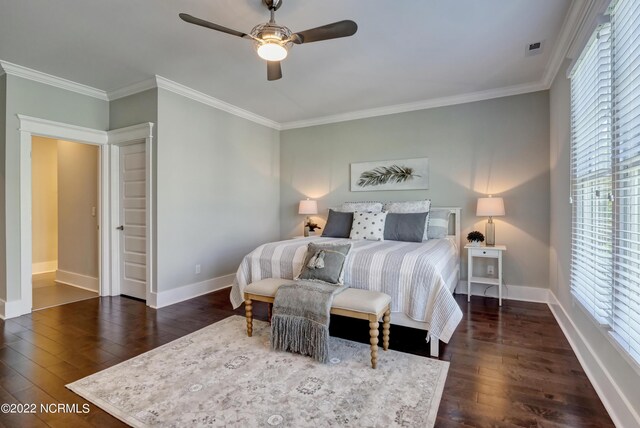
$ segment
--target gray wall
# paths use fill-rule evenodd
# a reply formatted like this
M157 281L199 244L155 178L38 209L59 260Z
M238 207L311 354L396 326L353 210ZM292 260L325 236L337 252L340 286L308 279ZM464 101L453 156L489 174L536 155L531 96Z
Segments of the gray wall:
M163 173L157 176L157 233L158 239L157 268L158 290L162 291L206 280L235 272L243 256L262 243L279 238L279 132L164 90L158 92L158 121L160 125L157 143L157 169ZM195 264L200 264L202 271L198 276L194 272Z
M0 299L7 301L6 278L6 226L5 219L6 203L5 194L6 178L5 155L6 147L5 143L6 139L6 91L7 75L0 75Z
M548 278L549 204L549 118L548 91L465 104L285 131L281 132L281 224L282 238L302 234L302 217L297 214L297 201L306 197L317 199L323 216L327 208L348 200L406 200L430 198L435 206L461 206L463 235L474 229L484 232L486 218L475 217L476 197L492 194L504 197L507 216L496 219L496 241L508 246L505 263L505 280L508 285L522 285L547 288ZM354 162L408 158L427 156L430 160L430 190L419 191L349 192L349 163ZM466 278L466 254L461 267Z
M570 289L571 231L571 207L569 203L570 155L570 83L564 73L570 63L566 62L558 74L550 90L550 162L551 166L550 209L551 214L550 231L550 287L564 310L556 311L563 317L568 316L567 322L572 322L586 341L586 345L580 337L571 337L585 358L585 362L598 383L607 384L608 375L616 383L631 404L635 403L635 410L640 413L640 373L632 367L611 342L607 335L572 299ZM636 422L631 415L621 414L621 426L627 427L636 426ZM608 371L609 375L604 372L599 364L592 356L592 351Z
M20 298L20 284L21 286L19 253L20 247L20 224L19 167L20 139L18 114L22 114L96 129L106 130L108 126L109 107L108 102L14 76L8 75L6 79L6 144L4 153L5 159L5 189L6 217L5 221L6 247L11 250L5 253L6 273L1 280L0 289L7 288L6 300L16 300Z
M99 272L99 258L98 219L97 215L98 205L98 170L99 150L97 146L63 141L57 141L58 177L58 270L74 273L96 278L96 285ZM93 206L96 210L96 216L92 215Z

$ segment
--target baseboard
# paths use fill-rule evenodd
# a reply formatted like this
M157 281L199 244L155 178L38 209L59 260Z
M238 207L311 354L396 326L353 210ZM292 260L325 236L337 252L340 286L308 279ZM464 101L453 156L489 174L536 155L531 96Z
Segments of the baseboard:
M570 344L582 367L610 416L616 427L623 427L640 426L640 417L627 398L622 392L605 366L594 351L590 344L585 339L553 292L549 289L549 307L559 325ZM581 349L586 349L586 355ZM580 343L576 343L579 339Z
M547 288L543 288L527 286L505 285L503 287L503 300L511 300L531 302L542 303L548 303L548 295L549 291ZM475 296L480 296L498 298L498 288L494 284L493 286L483 284L471 283L471 294ZM456 294L467 294L467 280L460 280L455 290Z
M31 304L26 304L22 300L12 301L5 301L0 298L0 318L4 320L21 316L27 314L31 313Z
M206 280L198 283L190 284L177 288L156 293L152 292L150 297L146 303L151 307L157 309L177 303L215 291L231 286L235 277L236 273Z
M32 274L39 274L53 272L57 270L58 266L58 260L53 260L49 261L34 263L32 265Z
M94 292L99 292L99 282L98 278L62 270L56 270L56 277L55 281L68 285L83 289Z

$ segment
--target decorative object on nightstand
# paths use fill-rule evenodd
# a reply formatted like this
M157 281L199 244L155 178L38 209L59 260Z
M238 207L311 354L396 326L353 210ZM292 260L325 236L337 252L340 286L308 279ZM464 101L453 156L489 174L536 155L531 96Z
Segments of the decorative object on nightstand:
M467 276L468 296L468 301L470 301L471 291L471 284L476 283L492 285L498 285L498 291L499 305L502 306L503 265L503 252L507 250L506 246L502 245L495 245L491 247L482 246L478 247L470 244L465 246L468 253L468 272ZM489 277L473 276L473 258L475 257L489 259L495 259L497 262L497 278Z
M486 246L495 246L495 226L493 222L493 217L498 216L505 216L505 211L503 199L499 197L495 198L490 195L486 198L478 198L476 216L489 217L485 230Z
M309 232L312 231L312 232L319 228L317 224L311 222L309 215L314 215L318 214L317 201L308 199L299 202L299 208L298 213L300 214L307 215L304 224L304 235L305 237L309 236Z
M477 231L472 231L467 235L467 239L469 243L470 246L475 247L479 247L484 240L485 240L484 236L481 232Z

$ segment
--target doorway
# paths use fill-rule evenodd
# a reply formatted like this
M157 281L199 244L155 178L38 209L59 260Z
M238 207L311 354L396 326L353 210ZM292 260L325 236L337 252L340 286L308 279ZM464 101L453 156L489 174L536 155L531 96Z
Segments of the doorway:
M144 227L145 239L145 282L144 286L147 305L155 307L157 300L157 292L153 279L153 213L152 209L153 133L153 123L149 122L109 131L98 130L50 120L17 114L20 125L20 156L19 179L20 197L19 254L19 296L5 303L5 318L12 318L32 312L33 294L32 233L32 137L36 136L97 146L99 152L97 221L99 226L99 272L98 279L100 296L115 296L121 294L120 258L120 242L122 237L119 230L120 220L119 157L121 148L132 144L143 143L145 148L144 154L145 166L145 223Z
M99 279L98 189L99 153L98 146L42 137L32 137L32 263L33 311L81 300L98 297L100 288Z

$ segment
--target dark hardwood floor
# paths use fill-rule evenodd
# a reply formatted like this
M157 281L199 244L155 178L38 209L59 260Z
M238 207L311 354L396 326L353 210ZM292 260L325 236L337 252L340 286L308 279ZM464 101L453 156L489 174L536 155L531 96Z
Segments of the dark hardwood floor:
M508 301L500 309L495 299L476 297L468 305L465 296L456 296L465 316L448 345L441 344L441 358L451 363L436 423L436 427L492 427L496 426L549 427L607 427L613 424L547 306L542 304ZM236 313L243 315L243 308L233 311L228 300L228 289L158 310L149 309L142 302L122 297L92 299L40 311L0 323L0 403L53 403L78 404L81 410L86 401L65 388L66 384L111 366ZM10 427L53 426L57 427L120 426L124 424L91 404L89 413L72 413L0 414L0 425ZM391 326L391 349L428 356L428 345L424 343L424 332L396 326ZM368 343L368 327L358 320L332 317L331 334ZM259 304L254 305L255 318L266 319L266 306Z

